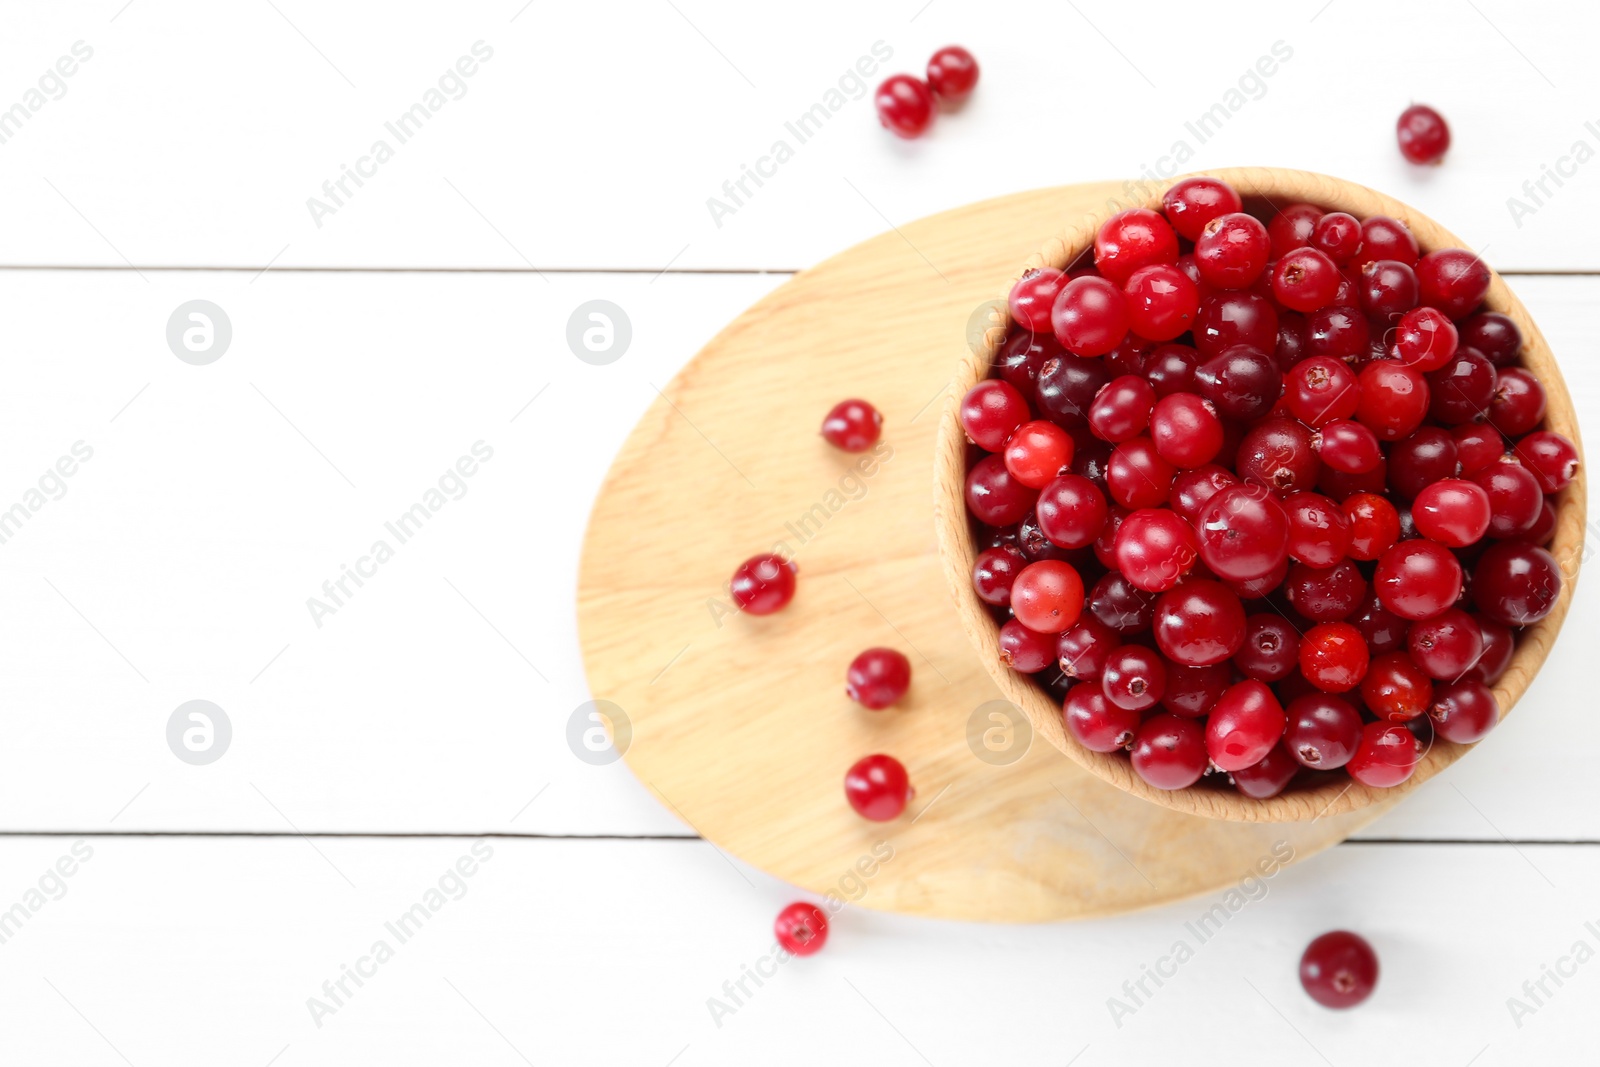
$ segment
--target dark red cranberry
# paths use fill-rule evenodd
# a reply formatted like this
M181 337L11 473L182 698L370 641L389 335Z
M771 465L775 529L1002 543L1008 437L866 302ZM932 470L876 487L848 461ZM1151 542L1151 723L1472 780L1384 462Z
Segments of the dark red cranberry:
M1270 573L1287 559L1288 519L1286 512L1268 489L1258 485L1240 484L1221 490L1210 499L1200 513L1196 529L1202 559L1214 574L1231 581L1247 581Z
M1370 996L1378 980L1379 969L1376 955L1368 942L1356 934L1344 931L1334 931L1320 936L1310 943L1300 960L1300 981L1307 993L1322 1006L1335 1009L1346 1009L1360 1004Z
M879 439L883 419L881 414L868 402L856 399L840 401L829 413L822 423L821 434L832 445L844 451L854 453L862 452L872 447Z
M1318 356L1353 362L1365 357L1372 341L1368 321L1356 307L1336 303L1310 313L1307 319L1306 348L1308 356Z
M1400 151L1407 161L1416 164L1439 164L1450 145L1450 130L1443 117L1434 109L1425 105L1413 104L1402 112L1397 122L1396 130Z
M1492 546L1480 557L1473 571L1473 598L1480 612L1495 622L1514 627L1528 626L1546 617L1553 609L1561 590L1562 574L1553 556L1544 549L1521 541L1507 541Z
M1496 538L1516 537L1527 533L1540 518L1543 494L1534 475L1515 458L1504 457L1470 479L1486 493L1489 504L1490 518L1487 530L1489 536Z
M1352 215L1344 212L1330 212L1319 219L1313 228L1310 240L1310 245L1326 254L1337 264L1343 266L1357 259L1363 243L1361 222Z
M1371 654L1377 655L1404 647L1410 623L1386 609L1375 593L1369 593L1346 620L1358 630L1367 644Z
M1131 744L1140 725L1141 716L1140 712L1119 707L1106 698L1098 684L1077 684L1069 691L1063 703L1064 724L1075 740L1089 750L1097 752L1112 752L1126 747Z
M1497 373L1495 390L1488 409L1487 421L1507 437L1516 438L1533 430L1543 418L1546 410L1546 394L1544 388L1530 372L1520 367L1507 367Z
M1120 634L1129 634L1148 629L1154 617L1154 606L1158 596L1139 589L1118 572L1113 571L1100 578L1092 589L1089 599L1089 609L1092 615Z
M1020 673L1032 674L1043 670L1054 663L1057 639L1055 634L1040 633L1029 629L1014 617L1001 626L999 634L1000 658L1002 663Z
M1242 202L1238 193L1226 182L1211 177L1199 176L1184 179L1171 186L1163 196L1163 213L1173 229L1182 237L1190 241L1197 241L1206 225L1216 218L1241 211Z
M902 138L916 138L926 131L933 118L933 94L926 83L907 74L895 74L881 83L875 94L875 104L881 125Z
M1279 328L1277 344L1273 357L1280 370L1287 374L1297 364L1312 355L1310 351L1309 326L1306 317L1297 312L1283 311L1279 313Z
M1231 779L1235 787L1240 793L1253 799L1267 799L1281 793L1300 771L1300 766L1289 753L1284 744L1280 740L1262 760L1248 767L1240 768L1232 772Z
M1135 437L1147 430L1152 409L1156 399L1154 389L1142 376L1124 375L1111 380L1096 396L1088 409L1088 421L1090 428L1097 437L1112 443L1118 443Z
M1157 399L1150 416L1151 437L1157 452L1165 460L1181 470L1199 467L1212 462L1224 444L1224 429L1213 405L1204 399L1191 393L1178 393Z
M1473 618L1482 633L1484 649L1479 659L1469 671L1468 676L1492 686L1501 678L1510 665L1515 649L1514 632L1508 627L1481 614L1474 614ZM1474 570L1474 581L1477 576Z
M1322 463L1344 474L1358 475L1377 470L1384 458L1378 437L1368 426L1350 419L1340 419L1327 423L1315 438L1315 452Z
M1477 419L1486 412L1495 396L1497 374L1490 361L1475 349L1463 346L1439 369L1426 375L1430 393L1430 414L1435 420L1448 425L1456 425Z
M1095 396L1112 377L1103 360L1087 359L1067 355L1046 360L1039 368L1034 393L1040 413L1068 427L1086 424L1088 412Z
M1145 591L1158 592L1170 589L1193 567L1198 558L1193 528L1177 514L1165 508L1141 508L1131 513L1120 526L1115 538L1113 551L1117 567L1132 584Z
M1166 666L1167 679L1161 706L1172 713L1186 718L1198 718L1206 715L1232 682L1233 674L1227 663L1192 667L1168 662Z
M1133 768L1145 781L1157 788L1171 790L1185 788L1195 783L1205 773L1208 763L1203 731L1197 721L1161 712L1146 720L1137 732L1131 754Z
M1164 691L1166 678L1164 663L1154 650L1138 645L1121 645L1111 653L1101 675L1102 691L1111 702L1121 708L1143 712L1158 703Z
M850 767L845 779L845 790L847 799L854 810L863 817L873 821L890 821L900 816L914 794L905 767L891 755L875 754L863 758Z
M1003 458L998 455L988 455L979 460L968 473L965 491L965 497L968 509L978 520L992 526L1007 526L1019 522L1033 507L1038 493L1014 478L1008 470Z
M1324 214L1322 209L1312 204L1296 202L1288 205L1278 210L1268 225L1272 257L1277 260L1295 249L1309 246L1316 224Z
M1498 703L1493 693L1483 682L1469 678L1452 682L1436 687L1428 712L1437 736L1455 743L1470 744L1482 739L1497 725L1500 713Z
M1020 549L1010 544L986 549L979 553L975 562L973 574L973 586L981 601L989 605L1002 608L1008 607L1010 603L1010 586L1027 562Z
M1091 614L1086 614L1072 627L1060 634L1057 647L1059 667L1064 676L1075 681L1099 681L1111 652L1121 645L1121 637L1117 632Z
M988 452L999 452L1016 429L1030 418L1028 402L1017 388L1002 380L988 379L976 384L963 398L959 411L959 418L968 438Z
M1515 365L1519 361L1523 339L1520 329L1510 317L1498 312L1482 311L1463 321L1458 328L1461 345L1471 347L1479 351L1496 367Z
M1414 238L1403 222L1387 216L1375 215L1364 220L1362 224L1362 249L1358 262L1365 263L1380 260L1392 260L1414 267L1419 258L1420 250Z
M1091 545L1104 529L1108 516L1108 507L1104 496L1091 480L1071 473L1058 476L1040 492L1035 511L1041 529L1050 541L1066 549L1077 549Z
M1158 345L1146 355L1143 370L1144 375L1154 389L1158 397L1193 392L1195 371L1199 362L1198 353L1191 346L1173 343Z
M1400 784L1409 778L1422 758L1424 748L1418 737L1404 725L1396 723L1372 722L1363 727L1362 738L1355 754L1345 767L1348 774L1362 784L1379 788L1390 788Z
M1419 539L1400 542L1389 549L1379 558L1373 577L1373 587L1385 607L1403 618L1414 621L1434 618L1455 603L1461 591L1463 574L1460 564L1447 548L1433 541Z
M1450 433L1456 445L1461 477L1471 478L1492 466L1505 455L1505 442L1500 433L1486 424L1468 424L1454 427Z
M1297 613L1311 621L1324 622L1343 619L1358 607L1367 592L1366 582L1356 564L1350 560L1342 560L1331 566L1318 569L1299 562L1290 568L1283 587L1285 597Z
M1260 612L1246 618L1244 639L1233 658L1234 665L1248 677L1265 682L1277 682L1293 673L1298 665L1299 633L1286 618L1274 612Z
M1216 493L1230 485L1238 484L1238 479L1227 469L1214 463L1193 469L1181 471L1175 476L1168 501L1169 506L1193 525L1196 521L1199 511Z
M1032 392L1042 367L1049 359L1068 355L1051 333L1033 333L1022 329L1011 331L995 359L995 370L1002 379L1027 395Z
M1412 500L1427 486L1439 480L1455 477L1458 467L1458 455L1455 441L1449 432L1437 426L1425 425L1393 444L1388 455L1387 483L1400 500Z
M1261 417L1271 410L1282 392L1283 376L1273 359L1260 348L1247 344L1236 344L1222 350L1202 363L1196 370L1195 382L1200 394L1213 404L1217 412L1226 417L1248 422Z
M1206 748L1212 762L1225 771L1236 771L1260 762L1277 744L1286 724L1285 713L1271 689L1259 680L1247 679L1227 689L1208 715L1206 726Z
M1300 696L1290 702L1286 709L1287 724L1284 736L1284 742L1290 754L1298 763L1314 770L1332 770L1344 766L1354 754L1359 744L1362 731L1362 719L1356 707L1347 700L1337 695L1318 692Z
M1478 661L1484 651L1482 632L1477 623L1463 610L1453 607L1432 619L1412 623L1409 630L1407 644L1411 658L1431 679L1450 680L1461 677Z
M730 583L731 596L740 610L753 615L767 615L780 610L792 600L796 589L797 564L776 554L762 554L747 559L735 571Z
M1396 260L1368 261L1362 268L1361 283L1358 293L1362 310L1369 318L1386 329L1397 324L1402 316L1418 304L1420 291L1417 276L1411 266Z
M1280 495L1312 488L1316 483L1320 466L1312 432L1295 420L1284 418L1267 418L1256 424L1245 433L1236 453L1236 468L1239 476L1244 482L1261 484Z
M1462 249L1445 249L1426 254L1419 260L1415 271L1419 287L1419 303L1439 309L1452 319L1463 319L1474 311L1486 295L1490 285L1491 275L1487 266L1472 252Z
M1274 351L1278 334L1278 316L1274 305L1266 297L1250 292L1226 292L1204 299L1193 330L1193 342L1203 360L1209 360L1234 345L1246 345L1262 353Z
M1246 636L1244 611L1237 596L1219 582L1202 579L1193 579L1167 591L1156 602L1152 633L1161 652L1174 662L1186 666L1207 666L1225 661L1238 652Z
M941 103L952 105L962 102L973 90L979 78L979 68L975 59L969 51L959 46L946 46L935 52L929 61L926 69L927 83Z
M887 708L903 697L911 685L911 666L907 657L893 649L879 647L865 650L854 659L847 670L846 694L853 700L872 710Z

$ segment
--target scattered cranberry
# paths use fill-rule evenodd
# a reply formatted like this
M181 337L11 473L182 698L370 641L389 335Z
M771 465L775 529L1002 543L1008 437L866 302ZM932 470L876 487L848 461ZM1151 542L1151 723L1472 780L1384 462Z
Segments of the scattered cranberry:
M1401 113L1397 123L1397 138L1402 155L1412 164L1439 164L1450 145L1450 130L1443 117L1431 107L1414 104Z
M880 822L893 820L901 815L914 794L905 767L894 757L882 754L875 754L864 757L851 766L845 778L844 786L847 799L854 810L866 819Z
M780 610L792 600L796 587L797 564L775 554L764 554L752 557L741 564L734 573L730 585L732 598L741 610L752 615L768 615Z
M1378 981L1379 969L1377 957L1370 944L1360 936L1346 931L1334 931L1319 936L1308 945L1300 961L1300 980L1303 987L1313 1000L1325 1007L1335 1009L1347 1009L1363 1003L1371 994Z
M848 668L846 690L848 696L868 709L879 710L890 706L903 697L909 688L911 680L911 665L906 656L896 650L878 647L865 650L854 659Z
M941 103L953 105L962 102L973 91L979 76L978 64L970 52L959 46L946 46L933 54L927 65L926 73L928 86Z
M828 931L828 922L824 911L811 903L797 902L786 906L775 919L774 930L777 941L783 949L797 956L808 956L820 951L826 942Z
M883 420L882 415L868 402L856 399L840 401L828 414L822 423L821 434L832 445L846 452L859 453L871 448L879 439Z
M930 125L933 117L933 96L928 84L909 75L897 73L881 83L875 94L875 103L880 122L883 126L902 138L911 139L921 136Z

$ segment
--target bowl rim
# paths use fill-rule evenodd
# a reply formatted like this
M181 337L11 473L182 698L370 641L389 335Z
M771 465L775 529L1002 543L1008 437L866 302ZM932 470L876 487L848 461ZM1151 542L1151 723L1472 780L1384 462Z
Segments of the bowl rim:
M1125 181L1122 197L1112 197L1099 209L1083 214L1023 263L991 306L988 328L961 354L936 437L934 471L934 519L943 569L967 636L1004 696L1027 716L1034 730L1078 764L1115 787L1167 808L1210 818L1247 822L1311 821L1403 797L1451 765L1474 746L1435 739L1409 779L1394 788L1375 788L1342 776L1260 801L1225 789L1196 786L1172 791L1157 789L1138 776L1122 754L1091 752L1066 733L1059 705L1034 681L1005 667L999 659L998 627L971 585L976 551L964 498L968 443L957 419L961 397L987 373L1011 323L1006 297L1013 283L1026 271L1047 266L1063 270L1091 250L1098 227L1111 215L1133 208L1159 209L1164 191L1188 177L1209 176L1229 182L1246 200L1265 200L1270 206L1304 201L1364 218L1384 214L1406 223L1423 252L1470 246L1420 211L1366 186L1319 173L1267 167L1209 169L1160 180ZM1556 525L1549 547L1563 577L1563 586L1549 615L1519 633L1511 664L1493 688L1503 720L1521 697L1549 653L1569 608L1583 558L1586 511L1586 467L1581 461L1574 481L1556 497ZM1548 343L1518 298L1494 269L1483 307L1512 317L1523 333L1522 365L1532 371L1547 391L1546 428L1566 435L1583 453L1575 409Z

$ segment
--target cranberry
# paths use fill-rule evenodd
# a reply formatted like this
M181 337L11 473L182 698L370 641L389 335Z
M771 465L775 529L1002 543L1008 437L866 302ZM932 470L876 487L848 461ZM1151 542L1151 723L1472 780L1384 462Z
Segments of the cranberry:
M1052 323L1054 333L1061 345L1076 356L1102 356L1114 350L1128 333L1129 323L1127 303L1122 291L1117 285L1103 277L1086 276L1072 279L1061 291L1053 308Z
M1417 243L1404 223L1388 216L1374 215L1362 222L1362 249L1360 261L1364 263L1379 260L1393 260L1412 267L1417 263L1420 253Z
M1427 414L1430 400L1427 382L1420 372L1397 362L1388 360L1369 364L1358 375L1360 395L1355 418L1372 429L1382 441L1396 441L1415 431Z
M864 757L851 766L845 778L845 794L852 808L864 818L874 821L890 821L900 816L914 794L905 767L894 757L882 754L875 754Z
M1323 463L1337 471L1348 474L1363 474L1377 469L1383 458L1381 446L1376 434L1364 424L1348 419L1339 419L1326 424L1318 436L1316 454Z
M1414 164L1439 164L1450 145L1450 130L1443 117L1434 109L1425 105L1413 104L1400 114L1396 129L1400 151L1406 160Z
M1158 397L1193 392L1195 371L1199 361L1196 350L1185 344L1167 343L1155 347L1146 357L1142 372L1152 386Z
M1290 413L1313 428L1319 428L1334 420L1347 419L1356 413L1360 397L1356 376L1343 361L1325 357L1313 357L1297 363L1285 377L1284 401Z
M1279 741L1260 762L1232 772L1231 780L1240 793L1253 799L1266 799L1275 796L1286 788L1300 770L1300 766L1289 753L1283 743Z
M1509 541L1491 546L1479 559L1474 569L1472 586L1473 598L1479 610L1491 620L1506 626L1528 626L1546 617L1553 609L1561 589L1562 576L1554 557L1545 549L1523 542Z
M1285 597L1299 615L1316 622L1330 622L1345 618L1359 606L1367 591L1367 584L1356 564L1350 560L1343 560L1329 567L1317 568L1300 562L1290 568L1283 587Z
M1163 196L1163 212L1170 225L1182 237L1190 241L1198 241L1206 225L1213 220L1227 214L1241 212L1242 204L1239 194L1227 183L1215 178L1201 176L1184 179L1171 186Z
M1089 598L1089 608L1094 617L1121 634L1135 633L1148 628L1153 620L1156 595L1140 590L1118 572L1112 572L1103 576L1094 586Z
M1363 265L1358 293L1361 307L1367 316L1385 328L1396 325L1403 314L1419 304L1419 285L1417 276L1412 267L1398 260L1374 260Z
M1388 486L1402 500L1412 500L1426 487L1442 479L1454 478L1458 469L1458 452L1454 439L1448 431L1436 426L1424 425L1408 436L1394 443L1390 450L1387 477Z
M1123 645L1113 651L1109 656L1101 677L1101 687L1107 699L1117 706L1128 710L1143 711L1154 706L1162 698L1166 680L1165 666L1154 650L1138 645Z
M1202 398L1189 393L1176 393L1158 398L1151 412L1150 421L1151 437L1159 456L1176 467L1184 469L1199 467L1211 462L1222 448L1224 440L1224 428L1213 406Z
M1283 508L1266 488L1256 485L1239 484L1219 491L1201 510L1196 528L1201 558L1215 574L1227 580L1246 581L1270 573L1287 558L1288 518Z
M1146 782L1157 788L1169 790L1182 789L1194 784L1204 773L1208 764L1204 734L1196 721L1167 713L1159 713L1146 720L1136 734L1131 754L1133 768Z
M1280 369L1286 374L1301 361L1311 356L1308 321L1306 317L1298 312L1284 311L1279 313L1279 330L1274 359Z
M1482 634L1484 649L1478 660L1469 671L1469 676L1492 686L1501 678L1510 665L1515 649L1515 640L1510 628L1481 614L1473 616Z
M963 398L959 412L960 421L969 439L989 452L999 452L1014 431L1028 420L1030 413L1027 401L1017 388L1002 380L988 379L976 384Z
M1268 229L1271 242L1271 255L1277 259L1296 249L1308 246L1314 232L1316 224L1324 214L1322 208L1306 203L1292 203L1279 210L1269 224Z
M1017 619L1008 619L1001 627L999 634L1000 659L1003 664L1020 673L1030 674L1040 672L1055 662L1056 638L1055 634L1044 634L1030 629Z
M1346 212L1330 212L1317 220L1310 237L1310 246L1323 252L1338 265L1343 266L1356 259L1362 248L1363 241L1361 221Z
M1284 741L1292 757L1302 765L1315 770L1331 770L1344 766L1354 754L1360 742L1363 724L1359 711L1347 700L1334 694L1313 693L1296 697L1287 707Z
M1233 658L1234 665L1248 677L1267 682L1280 681L1294 672L1298 665L1299 635L1294 626L1283 616L1269 611L1251 615L1246 619L1244 640Z
M1107 568L1115 568L1116 564L1114 551L1116 535L1123 521L1131 511L1117 503L1112 503L1106 522L1099 537L1094 541L1093 550L1098 561Z
M1209 464L1195 469L1181 471L1175 476L1168 501L1169 505L1191 524L1195 523L1200 509L1221 489L1238 483L1237 478L1227 469L1215 464Z
M973 91L979 76L979 68L975 59L969 51L959 46L946 46L933 54L927 65L926 72L928 85L941 102L952 105L960 103Z
M1215 289L1234 290L1247 288L1260 277L1269 260L1270 244L1267 229L1255 217L1239 212L1234 212L1215 217L1206 224L1195 241L1194 266L1205 284Z
M1195 380L1199 391L1223 416L1244 421L1251 421L1265 415L1277 401L1282 391L1283 377L1275 362L1258 347L1242 343L1227 347L1209 358L1197 368Z
M1534 524L1521 537L1533 544L1545 544L1549 542L1554 534L1557 523L1557 514L1553 501L1546 495L1542 500L1540 514Z
M1097 684L1078 684L1069 691L1063 703L1063 720L1068 731L1083 747L1096 752L1112 752L1126 747L1131 744L1139 727L1141 716L1139 712L1122 708L1108 700Z
M1380 654L1401 648L1405 643L1409 622L1386 609L1375 593L1370 592L1345 621L1356 627L1367 643L1371 654Z
M1343 693L1359 685L1368 670L1369 654L1361 634L1354 626L1343 622L1325 622L1314 626L1302 636L1298 651L1301 674L1313 685L1324 692Z
M1460 564L1447 548L1433 541L1418 539L1399 543L1385 551L1378 561L1373 579L1373 586L1384 606L1401 617L1413 621L1434 618L1455 603L1461 591L1463 574Z
M1114 557L1118 568L1131 583L1142 590L1158 592L1170 589L1192 568L1198 557L1193 528L1177 514L1164 508L1140 508L1129 515L1119 527L1114 542Z
M1376 559L1399 540L1399 518L1395 507L1386 499L1374 493L1362 492L1346 498L1342 506L1351 527L1351 537L1347 554L1354 559L1368 561Z
M1167 663L1165 691L1161 700L1161 707L1181 717L1198 718L1206 715L1233 681L1233 673L1227 662L1204 666L1189 666Z
M1303 987L1314 1000L1326 1008L1341 1009L1353 1007L1365 1001L1371 994L1378 980L1379 969L1376 955L1368 942L1356 934L1345 931L1334 931L1320 936L1310 943L1300 960L1300 980Z
M1478 484L1463 479L1445 478L1428 485L1417 494L1412 509L1412 516L1420 535L1453 548L1463 548L1478 542L1489 528L1491 520L1491 502L1489 494Z
M1083 606L1084 592L1080 576L1070 564L1054 559L1028 564L1016 578L1011 589L1011 607L1018 621L1028 628L1040 633L1054 634L1066 630L1076 622Z
M882 416L868 401L849 399L840 402L830 411L822 423L821 434L830 444L844 451L855 453L865 451L877 442L881 434Z
M1381 720L1396 722L1409 721L1424 713L1432 701L1432 682L1427 673L1405 652L1391 652L1374 659L1361 682L1361 695L1368 709Z
M1264 683L1251 679L1232 685L1221 697L1208 715L1206 729L1206 748L1211 760L1223 771L1235 771L1256 764L1266 757L1281 737L1286 723L1285 714L1275 695Z
M1373 787L1388 788L1400 784L1409 778L1422 758L1423 748L1417 736L1404 726L1396 723L1375 722L1365 724L1357 750L1345 767L1350 776L1362 784Z
M1071 473L1058 476L1041 491L1036 507L1037 520L1046 537L1055 544L1067 549L1079 549L1091 545L1102 531L1107 521L1108 509L1105 497L1091 480Z
M1320 467L1313 434L1303 425L1288 418L1267 418L1250 428L1240 442L1236 452L1237 473L1244 481L1263 485L1280 495L1314 487Z
M1134 208L1115 214L1100 227L1094 242L1095 264L1101 275L1117 286L1125 285L1135 270L1151 264L1174 264L1178 256L1177 236L1164 218L1157 212L1142 208Z
M1455 425L1471 421L1485 413L1495 396L1497 375L1494 367L1482 352L1462 345L1439 369L1426 375L1430 393L1430 414L1435 420L1448 425Z
M1340 273L1336 264L1326 253L1312 247L1302 247L1288 252L1276 261L1272 277L1272 291L1279 304L1292 310L1303 312L1311 312L1328 305L1334 300L1340 280Z
M1550 431L1537 431L1522 438L1513 449L1514 454L1533 475L1544 493L1553 494L1565 488L1575 478L1579 463L1578 452L1573 442L1562 434Z
M1540 517L1543 495L1535 475L1514 458L1505 456L1472 477L1472 481L1486 493L1491 515L1487 528L1489 536L1496 538L1514 537L1527 533Z
M1201 357L1208 360L1234 345L1247 345L1263 353L1275 350L1278 328L1277 310L1270 300L1251 292L1228 292L1203 299L1193 330L1193 342Z
M1546 410L1546 394L1541 384L1525 368L1510 367L1499 370L1496 379L1496 387L1489 406L1487 420L1504 435L1515 438L1533 430L1543 418Z
M1075 681L1097 681L1101 676L1112 652L1121 645L1121 637L1116 631L1091 614L1081 616L1077 624L1060 634L1057 647L1059 668L1065 677Z
M1045 267L1026 271L1014 284L1008 296L1008 306L1012 318L1023 327L1036 333L1051 331L1051 318L1056 297L1069 280L1065 273L1053 268Z
M1238 597L1222 584L1211 580L1193 579L1167 591L1156 601L1153 631L1155 640L1162 653L1177 664L1185 666L1207 666L1223 662L1238 652L1246 636L1246 619Z
M1330 567L1344 558L1351 538L1350 523L1342 508L1328 497L1310 492L1295 492L1284 499L1283 504L1289 520L1288 553L1292 559L1314 567Z
M1257 578L1240 580L1226 579L1225 584L1243 601L1258 600L1269 595L1281 585L1287 574L1289 567L1289 562L1286 555L1270 572Z
M780 610L792 600L795 593L797 565L777 554L762 554L747 559L735 571L730 583L731 596L740 610L753 615L768 615Z
M988 455L979 460L968 473L965 490L967 508L979 521L991 526L1009 526L1021 520L1034 505L1037 493L1014 478L1008 470L1003 458L998 455Z
M1475 679L1463 679L1436 687L1432 704L1427 711L1437 736L1455 743L1470 744L1483 739L1499 722L1499 708L1495 697L1487 685Z
M1306 323L1306 352L1308 356L1325 356L1343 361L1364 362L1372 345L1370 327L1367 320L1354 305L1355 297L1352 291L1349 304L1341 303L1344 297L1336 297L1334 306L1327 306L1310 313Z
M1482 631L1476 621L1462 609L1453 607L1433 619L1413 623L1410 627L1407 642L1411 658L1431 679L1448 680L1461 677L1478 661L1484 650Z
M1026 394L1033 390L1041 369L1049 359L1067 355L1053 334L1036 334L1023 330L1010 332L995 361L995 368L1000 378Z
M1487 266L1472 252L1461 249L1446 249L1425 254L1418 262L1415 271L1419 287L1419 300L1421 304L1437 308L1453 319L1462 319L1474 311L1486 295L1490 285L1491 275Z
M1124 287L1131 331L1135 334L1153 341L1169 341L1188 331L1198 313L1199 293L1195 285L1173 264L1157 263L1140 267L1130 275Z
M1129 509L1155 507L1167 501L1177 470L1159 455L1149 437L1137 437L1119 444L1113 451L1107 467L1108 490L1113 500Z
M1521 332L1514 320L1500 312L1484 311L1475 314L1460 324L1459 329L1461 345L1472 347L1480 352L1496 367L1513 365L1519 361L1523 340Z
M875 95L875 105L881 124L899 137L910 139L918 137L928 129L933 117L933 97L928 84L907 74L898 74L890 77L880 84Z
M1142 376L1124 375L1114 379L1098 392L1088 411L1088 421L1091 431L1098 437L1111 443L1120 443L1142 434L1148 426L1155 399L1154 389Z
M1040 412L1069 428L1086 424L1087 414L1094 397L1112 376L1103 360L1083 359L1067 355L1046 360L1040 367L1035 385L1035 396Z
M1022 552L1014 546L1004 545L985 549L977 555L973 573L973 586L979 597L984 603L1001 608L1009 607L1011 585L1026 563Z
M1437 308L1425 306L1407 311L1399 320L1395 342L1395 350L1400 361L1423 372L1431 372L1444 366L1454 354L1458 346L1458 333L1453 323Z
M826 942L829 927L826 916L821 908L807 902L796 902L785 907L777 916L774 925L774 932L779 945L786 951L797 956L809 956L819 951Z
M853 660L847 671L846 692L851 699L872 710L880 710L893 704L903 697L911 685L911 664L905 655L893 649L878 647L865 650Z
M1455 427L1450 433L1456 445L1461 477L1470 478L1494 465L1505 453L1504 440L1500 433L1485 424L1473 424Z

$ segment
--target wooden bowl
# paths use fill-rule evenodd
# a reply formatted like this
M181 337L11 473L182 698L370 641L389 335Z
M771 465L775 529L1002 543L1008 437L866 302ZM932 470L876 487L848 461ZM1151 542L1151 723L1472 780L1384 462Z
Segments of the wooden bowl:
M1110 215L1136 206L1159 210L1168 183L1127 183L1125 195L1074 221L1061 236L1052 238L1008 280L996 279L997 302L981 343L969 347L956 364L953 400L947 405L935 446L935 519L946 576L967 634L1002 692L1026 713L1035 731L1088 770L1122 790L1168 808L1216 819L1256 822L1300 821L1356 810L1410 792L1459 759L1471 746L1436 740L1407 782L1390 789L1371 788L1342 775L1265 800L1250 799L1229 789L1198 785L1175 792L1154 788L1136 774L1125 754L1090 752L1065 732L1060 706L1035 682L1000 663L997 625L971 586L976 549L963 495L969 448L957 416L960 397L987 373L1010 324L1004 297L1021 272L1044 266L1062 269L1092 254L1094 234ZM1307 202L1363 218L1380 213L1407 223L1424 252L1468 245L1428 217L1402 203L1366 187L1321 174L1271 168L1238 168L1206 172L1231 183L1245 199L1247 207ZM1513 662L1493 689L1503 716L1511 710L1547 656L1570 604L1583 550L1587 474L1581 465L1576 480L1556 498L1557 521L1550 550L1561 566L1564 583L1551 614L1519 634ZM1573 403L1548 345L1528 313L1498 274L1493 275L1484 306L1511 316L1524 334L1523 363L1542 383L1549 397L1545 425L1581 445Z

